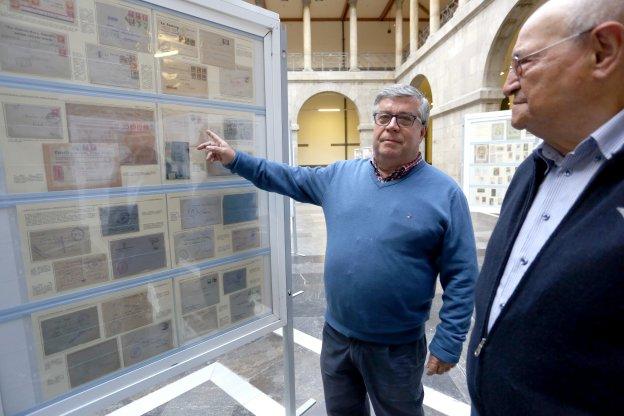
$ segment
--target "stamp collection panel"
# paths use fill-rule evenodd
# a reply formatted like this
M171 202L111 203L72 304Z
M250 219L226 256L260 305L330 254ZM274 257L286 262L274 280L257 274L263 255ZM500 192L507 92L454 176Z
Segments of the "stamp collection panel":
M266 149L262 40L138 1L106 0L0 0L0 79L20 78L53 88L24 88L16 82L0 84L0 197L17 201L5 209L14 223L14 240L19 284L17 308L43 304L28 315L27 336L32 340L33 382L40 402L54 399L69 392L146 363L272 312L268 198L217 162L208 163L202 153L194 150L210 128L238 149L251 154L262 154Z

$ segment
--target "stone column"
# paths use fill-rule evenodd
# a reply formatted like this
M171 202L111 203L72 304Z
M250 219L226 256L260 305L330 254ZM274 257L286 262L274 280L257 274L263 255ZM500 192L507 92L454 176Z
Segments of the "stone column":
M311 27L310 6L311 0L302 0L303 6L303 49L304 67L304 71L312 71L311 46Z
M440 25L440 0L430 0L430 8L429 15L430 13L429 35L431 35L439 29Z
M410 0L410 13L409 22L410 34L409 38L410 46L410 56L414 56L418 48L418 39L419 23L419 19L418 0Z
M360 138L360 148L365 147L372 147L372 139L374 127L374 123L361 123L358 127Z
M350 42L350 71L356 71L359 69L357 60L358 56L357 21L357 13L356 8L357 4L357 0L349 0L349 18L350 24L349 28Z
M402 15L402 0L395 0L395 7L396 11L395 18L395 68L397 68L401 65L402 61L403 38L402 33L402 24L403 20Z
M290 136L291 144L292 158L291 162L294 167L298 164L298 137L299 125L295 123L291 123L291 129Z

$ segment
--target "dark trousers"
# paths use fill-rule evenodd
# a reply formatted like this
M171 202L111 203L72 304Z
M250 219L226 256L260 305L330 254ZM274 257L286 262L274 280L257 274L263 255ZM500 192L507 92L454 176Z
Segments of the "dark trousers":
M370 412L366 398L367 393L377 416L424 416L422 406L424 393L421 381L426 353L426 336L415 342L401 345L385 345L367 342L345 337L326 323L323 330L323 339L321 355L321 368L327 413L330 416L369 416Z

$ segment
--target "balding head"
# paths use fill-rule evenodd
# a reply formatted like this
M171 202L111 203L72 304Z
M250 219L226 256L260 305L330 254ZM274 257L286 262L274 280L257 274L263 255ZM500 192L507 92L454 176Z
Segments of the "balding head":
M535 23L540 24L545 21L550 25L554 23L563 27L567 31L566 35L578 33L597 26L602 23L610 21L615 21L624 24L624 0L550 0L542 6L529 18L524 26L531 25Z
M514 105L512 109L512 125L517 128L525 128L548 142L563 153L569 152L583 139L624 108L624 0L551 0L538 9L521 28L513 52L516 70L510 72L503 89L506 96L514 96Z

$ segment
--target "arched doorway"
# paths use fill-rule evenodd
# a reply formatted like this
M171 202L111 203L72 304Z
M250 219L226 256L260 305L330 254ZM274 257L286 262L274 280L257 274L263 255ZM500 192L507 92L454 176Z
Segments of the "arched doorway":
M486 62L484 76L484 86L496 89L501 89L507 77L511 61L511 57L517 38L520 29L523 24L533 12L548 0L525 0L512 8L502 23L491 44ZM501 100L500 106L500 110L507 110L514 104L505 98Z
M431 117L429 117L425 139L421 145L421 151L425 160L430 164L432 163L432 125L433 123ZM433 105L433 101L431 87L428 80L423 74L418 75L412 80L411 85L416 88L420 90L425 96L429 102L432 107Z
M354 158L354 149L360 146L358 126L359 118L356 106L350 99L341 94L334 92L322 92L311 97L302 106L297 117L297 122L299 126L297 146L297 160L299 165L306 166L323 166L339 160L345 160Z

